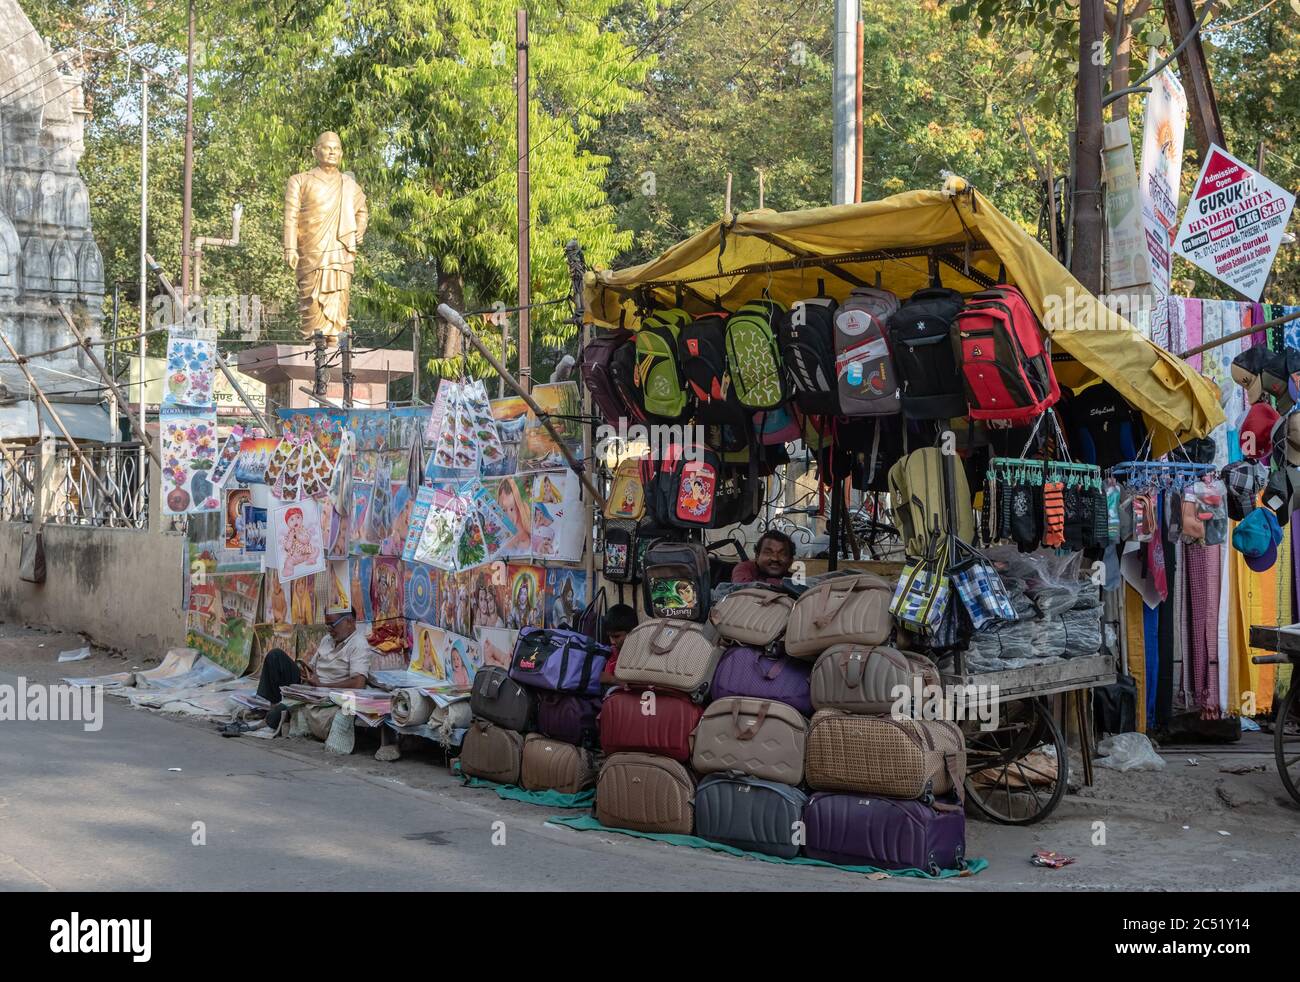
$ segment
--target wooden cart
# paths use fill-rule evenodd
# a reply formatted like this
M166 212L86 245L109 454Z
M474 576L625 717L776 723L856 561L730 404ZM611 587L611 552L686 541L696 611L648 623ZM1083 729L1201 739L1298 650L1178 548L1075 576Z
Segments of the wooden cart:
M1048 702L1051 696L1082 691L1116 682L1115 658L1107 653L997 672L974 673L967 671L960 655L954 671L943 673L944 690L964 693L965 719L961 724L967 742L966 800L982 815L998 824L1029 825L1048 817L1065 795L1068 782L1068 741ZM1085 768L1090 770L1090 733L1083 700L1075 697ZM991 726L977 718L982 698L986 719L991 705L996 704L996 719Z
M1277 709L1274 721L1274 744L1276 765L1283 785L1294 800L1300 805L1300 707L1297 694L1300 690L1295 683L1294 668L1288 690ZM1291 625L1294 629L1266 626L1252 626L1250 632L1250 646L1276 653L1268 656L1253 656L1252 661L1256 664L1300 664L1300 625Z

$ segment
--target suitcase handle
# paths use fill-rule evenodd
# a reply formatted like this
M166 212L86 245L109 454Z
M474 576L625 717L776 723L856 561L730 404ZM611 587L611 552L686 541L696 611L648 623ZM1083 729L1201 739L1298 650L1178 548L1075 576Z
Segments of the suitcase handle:
M821 611L814 618L814 626L818 628L824 628L839 611L853 593L861 589L871 589L875 586L865 579L855 577L847 584L847 588L840 588L833 579L827 584L828 588L824 597ZM832 602L831 595L835 595Z
M766 701L762 702L758 711L756 720L752 726L742 728L739 721L741 702L737 701L733 706L732 713L733 726L736 740L747 741L753 738L761 727L767 716L770 703Z
M865 660L860 651L856 650L844 655L843 670L846 686L851 689L860 687L865 673ZM855 664L857 668L856 679L853 675L852 668Z
M771 658L773 662L771 668L766 671L763 676L766 680L771 681L777 678L783 670L784 666L780 656L773 654L759 654L759 660L766 658Z

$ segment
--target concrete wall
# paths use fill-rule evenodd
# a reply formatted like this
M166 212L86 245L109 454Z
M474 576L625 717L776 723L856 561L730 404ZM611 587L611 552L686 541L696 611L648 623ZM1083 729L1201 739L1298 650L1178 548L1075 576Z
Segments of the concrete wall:
M185 618L182 603L185 535L159 531L162 525L159 509L158 468L151 466L150 526L149 531L43 524L47 574L44 584L31 584L18 578L23 536L30 524L0 521L0 617L2 621L83 633L99 644L142 656L161 655L167 648L184 644Z

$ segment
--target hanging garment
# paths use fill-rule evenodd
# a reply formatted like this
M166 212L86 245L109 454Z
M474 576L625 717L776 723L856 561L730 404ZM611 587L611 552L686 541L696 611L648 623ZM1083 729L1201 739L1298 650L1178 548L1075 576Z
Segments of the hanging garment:
M1060 482L1048 482L1043 485L1043 523L1042 546L1054 548L1061 547L1065 542L1064 530L1065 520L1064 485Z
M1160 656L1159 650L1160 634L1160 606L1152 607L1143 605L1143 632L1145 655L1145 672L1146 718L1148 727L1153 728L1159 724L1157 694L1158 696Z
M1187 574L1184 543L1178 541L1170 543L1175 560L1172 593L1172 626L1174 637L1172 652L1172 704L1176 712L1184 712L1193 708L1189 696L1190 672L1186 664L1189 635L1187 629Z
M1175 607L1177 568L1176 544L1169 541L1168 535L1161 535L1153 542L1154 552L1163 559L1166 584L1165 598L1159 609L1159 673L1157 687L1156 720L1159 725L1167 724L1173 716L1174 686L1173 674L1174 650L1177 632L1177 621Z
M1145 643L1145 605L1139 592L1126 583L1123 588L1124 618L1126 641L1128 674L1135 680L1137 698L1137 732L1146 732L1146 709L1145 666L1146 662Z
M1220 570L1219 575L1219 610L1221 615L1218 622L1217 647L1217 690L1219 715L1220 719L1227 714L1229 678L1232 653L1230 622L1235 620L1230 613L1230 606L1232 595L1231 571L1235 564L1233 557L1236 551L1224 544L1219 549ZM1229 536L1234 523L1229 521Z

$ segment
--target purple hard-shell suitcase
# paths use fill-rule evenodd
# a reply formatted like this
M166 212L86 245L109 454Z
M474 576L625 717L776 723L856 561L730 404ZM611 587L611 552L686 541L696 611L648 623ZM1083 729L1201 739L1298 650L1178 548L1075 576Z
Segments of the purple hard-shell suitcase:
M575 693L596 696L601 692L600 679L611 650L575 630L524 628L519 633L513 654L509 674L515 681L538 690Z
M601 697L597 697L564 693L542 692L538 694L537 730L549 738L581 747L599 748L598 716L602 703Z
M916 868L935 874L944 869L965 868L965 817L959 805L939 810L918 800L903 800L857 794L819 792L813 795L804 811L806 834L805 855L841 865L878 867L884 869Z
M806 716L811 716L813 712L810 691L811 663L782 656L766 654L754 648L743 646L733 646L724 653L718 664L710 690L712 700L733 696L769 699L786 703Z

